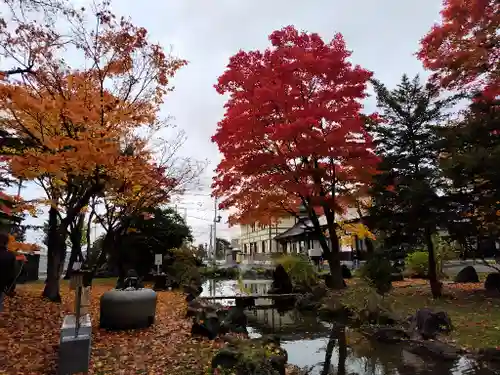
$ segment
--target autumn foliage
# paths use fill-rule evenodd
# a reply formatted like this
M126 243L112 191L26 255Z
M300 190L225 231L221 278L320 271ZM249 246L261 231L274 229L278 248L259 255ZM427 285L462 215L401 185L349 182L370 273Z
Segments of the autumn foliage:
M71 9L68 4L54 2L53 11L60 17L42 24L25 22L14 16L10 25L0 22L0 45L4 56L27 62L19 68L5 71L0 86L1 131L18 141L15 147L3 147L2 152L10 174L25 181L35 181L44 188L46 197L38 202L50 205L52 212L56 211L58 226L50 224L49 257L54 264L49 263L47 288L51 289L49 298L57 299L58 282L65 254L63 246L68 229L86 209L92 200L104 195L111 196L114 204L138 207L154 199L156 204L167 202L179 181L167 168L157 165L155 151L150 142L150 135L167 126L159 114L166 94L171 90L170 79L186 62L166 54L161 46L150 41L147 30L113 14L109 0L105 0L87 9ZM72 65L68 61L80 61L82 65Z
M444 7L441 12L442 20L440 24L436 24L428 34L423 38L418 56L423 62L425 67L435 72L435 76L444 88L461 89L468 86L474 89L485 89L486 93L493 97L500 94L500 35L498 31L500 27L500 3L496 0L443 0Z
M26 213L28 213L34 217L36 214L36 206L25 201L20 196L13 196L0 191L0 224L8 226L17 219L21 220L20 217ZM15 252L35 252L40 248L35 244L21 242L17 240L15 235L9 233L8 250Z
M236 220L242 220L258 211L262 221L281 210L282 214L297 207L303 201L315 207L329 207L337 211L344 211L341 203L349 198L360 183L370 177L377 159L371 151L371 140L364 128L360 100L365 97L366 84L372 73L346 61L350 55L340 34L327 44L316 34L300 33L291 26L274 32L269 37L273 47L263 51L240 52L231 58L226 71L219 79L216 89L221 94L229 94L224 117L219 123L214 140L224 157L217 169L217 178L214 186L216 195L224 197L221 207L237 207Z
M373 174L377 159L371 150L371 140L364 128L360 100L365 97L366 84L372 73L348 62L350 54L341 35L337 34L330 43L325 43L319 35L300 32L291 26L274 32L269 36L272 46L264 51L240 52L231 58L226 71L219 79L215 89L221 94L229 94L224 117L219 123L213 139L224 157L217 169L214 194L223 197L221 207L233 207L237 209L232 219L240 222L248 219L266 221L270 217L296 210L298 204L305 203L312 207L330 208L341 213L354 192Z
M116 21L112 14L102 11L97 16L102 29L97 35L88 35L94 41L82 40L82 49L90 56L93 68L85 70L72 69L59 59L48 59L41 64L35 74L24 76L22 80L10 79L0 85L1 108L4 115L2 126L12 134L24 140L26 145L19 154L14 153L11 158L11 173L27 180L49 176L55 179L56 185L69 183L69 178L99 178L105 175L107 181L122 181L125 177L129 180L141 181L146 170L142 165L150 158L143 144L135 142L133 155L123 152L123 142L134 135L134 131L144 126L156 126L159 120L157 115L163 96L168 90L168 78L182 65L183 61L167 59L159 46L148 44L146 29L135 27L124 19Z
M341 35L337 33L331 42L325 43L319 35L300 32L291 25L269 35L272 46L264 51L241 51L231 58L226 70L215 87L220 94L229 94L224 117L220 122L212 139L218 146L223 158L217 168L213 194L221 198L221 208L232 208L236 210L231 219L235 222L258 222L266 224L286 215L295 214L300 204L305 208L320 238L321 246L339 287L343 286L340 274L339 248L336 233L335 213L342 214L350 204L354 204L373 174L378 160L373 152L371 139L365 129L366 118L362 114L361 100L366 97L366 87L372 73L358 66L353 66L348 60L350 54ZM318 215L325 215L334 248L330 250L318 220Z

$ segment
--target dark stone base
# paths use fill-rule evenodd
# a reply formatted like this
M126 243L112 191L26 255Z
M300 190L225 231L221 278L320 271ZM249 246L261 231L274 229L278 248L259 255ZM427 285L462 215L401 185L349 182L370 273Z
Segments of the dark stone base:
M82 325L77 337L75 337L75 319L71 316L66 316L61 329L60 343L58 357L58 375L70 375L78 373L86 373L89 371L89 367L91 351L91 329L90 316L82 317L81 323Z
M107 292L101 297L100 316L100 328L111 330L124 330L145 328L154 325L156 309L156 300L157 296L155 292L149 289L140 289L138 290L112 290Z
M169 277L165 274L158 274L153 277L154 284L153 289L155 291L165 291L170 290L168 289L172 287Z

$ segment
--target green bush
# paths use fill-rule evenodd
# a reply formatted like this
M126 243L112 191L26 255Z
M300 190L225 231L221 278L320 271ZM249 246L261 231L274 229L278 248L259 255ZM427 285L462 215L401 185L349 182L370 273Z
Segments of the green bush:
M318 278L314 265L310 262L309 258L301 254L294 255L290 254L288 255L284 255L279 258L275 260L276 264L281 264L289 275L293 285L309 287L317 284Z
M433 235L432 240L434 247L436 266L436 270L438 277L445 277L443 270L444 262L451 260L456 259L458 255L458 250L447 240L437 235ZM428 253L427 249L421 249L407 255L405 259L406 268L405 271L406 276L417 278L428 278Z
M378 294L383 295L391 290L392 286L392 277L391 275L393 271L392 265L388 259L382 256L378 255L374 255L361 267L360 272L362 278L372 287L376 290Z
M171 277L180 285L189 284L194 281L201 284L201 276L198 269L196 259L192 252L186 249L170 249L165 258L164 264L167 264L165 271Z
M408 276L416 278L427 278L428 274L428 253L425 251L415 251L415 252L408 254L405 259L405 272Z

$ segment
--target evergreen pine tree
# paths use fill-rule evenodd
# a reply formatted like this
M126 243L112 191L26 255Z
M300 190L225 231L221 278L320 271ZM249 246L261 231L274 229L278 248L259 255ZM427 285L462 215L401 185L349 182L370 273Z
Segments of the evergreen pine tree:
M424 243L429 253L429 276L433 297L440 297L441 287L437 277L434 249L431 238L436 231L444 211L442 206L443 202L438 193L442 182L438 162L438 150L435 145L439 137L435 129L446 121L448 116L446 112L458 97L440 98L438 89L429 84L422 85L418 76L410 80L405 74L395 89L389 90L381 83L374 80L373 85L376 93L378 106L383 123L369 128L375 140L376 152L381 159L379 167L380 174L375 177L372 188L373 204L370 210L371 226L375 229L384 233L388 247L396 245L406 244L410 247Z
M477 251L482 238L500 235L500 227L497 220L500 215L500 172L498 168L500 161L500 100L487 101L480 98L475 98L460 120L449 126L440 130L441 167L447 182L446 191L454 205L455 218L450 229L455 238L467 249ZM476 247L471 248L474 242Z

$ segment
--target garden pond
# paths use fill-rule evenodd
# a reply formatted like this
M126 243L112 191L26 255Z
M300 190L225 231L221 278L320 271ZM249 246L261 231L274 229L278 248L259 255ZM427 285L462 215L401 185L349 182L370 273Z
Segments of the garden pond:
M256 299L256 308L247 312L249 336L255 338L269 334L280 337L282 347L288 351L288 363L308 370L310 375L411 375L415 374L466 375L489 375L500 374L500 365L494 369L489 365L477 363L471 359L463 357L456 361L435 361L420 357L407 351L400 346L387 344L373 344L357 332L334 322L321 321L314 314L304 315L295 310L280 312L266 299ZM265 280L209 280L204 283L202 297L250 293L255 294L266 294L272 282ZM234 300L224 300L219 303L233 305Z

